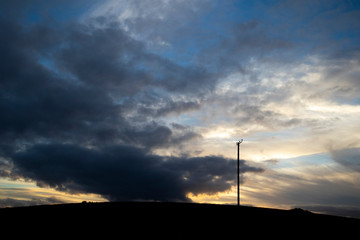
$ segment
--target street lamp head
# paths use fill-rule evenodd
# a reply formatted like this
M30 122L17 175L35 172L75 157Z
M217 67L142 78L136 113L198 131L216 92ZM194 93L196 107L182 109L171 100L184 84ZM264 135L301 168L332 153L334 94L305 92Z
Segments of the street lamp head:
M240 145L243 141L243 139L239 140L241 141L236 142L237 145Z

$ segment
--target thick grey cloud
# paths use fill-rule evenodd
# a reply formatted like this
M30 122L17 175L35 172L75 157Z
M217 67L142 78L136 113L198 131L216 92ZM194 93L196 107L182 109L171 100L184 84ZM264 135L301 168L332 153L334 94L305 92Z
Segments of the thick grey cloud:
M193 157L163 157L151 154L140 148L120 145L98 149L87 149L75 145L53 144L47 145L37 145L25 151L17 153L12 157L14 164L13 177L19 176L35 181L40 186L49 186L58 190L73 193L97 193L110 200L151 200L174 201L188 201L186 194L190 192L194 194L206 193L211 194L229 190L234 183L236 175L236 161L217 156ZM261 172L265 169L250 166L242 159L241 164L241 173L252 172Z
M146 156L146 153L140 149L129 147L120 147L104 149L101 151L82 148L77 146L65 145L39 145L25 152L16 155L13 158L19 174L36 181L39 186L49 186L61 191L68 191L74 193L80 192L84 193L98 193L112 200L132 200L136 199L171 200L185 200L182 190L178 184L178 175L162 170L161 166L158 166L160 160L155 156Z
M125 96L132 95L146 86L148 81L150 81L152 76L139 69L138 65L149 57L145 51L143 44L134 40L125 33L122 29L117 26L102 28L97 28L94 26L78 25L67 28L66 36L63 40L66 46L56 51L55 57L55 61L59 68L72 75L79 81L84 84L97 87L100 90L110 91Z
M198 73L170 63L171 67L165 71L156 68L148 74L145 70L151 62L167 62L160 57L147 53L142 44L125 34L117 24L111 25L105 29L86 25L76 24L63 28L57 28L39 24L27 30L19 23L2 18L0 22L2 39L1 40L0 92L2 117L0 121L1 125L1 137L9 140L1 144L4 151L16 146L17 142L25 140L30 143L35 140L74 142L80 144L105 144L113 142L124 142L140 144L150 147L171 143L174 137L178 142L182 135L174 136L171 128L156 123L151 125L152 118L170 113L178 113L197 108L198 104L192 101L174 100L166 94L137 102L136 99L150 91L152 87L166 86L163 82L174 82L175 86L169 88L181 91L181 86L186 86L188 80L190 85L200 83L184 76L191 75L196 79ZM127 114L130 110L135 114L138 123L134 125ZM169 75L183 76L174 80ZM192 136L196 137L200 135L193 132ZM158 70L158 76L152 75Z
M120 132L118 137L123 143L141 147L151 148L162 147L166 148L175 145L175 146L179 145L184 142L188 142L192 140L201 139L201 135L185 127L180 131L174 128L172 129L166 126L160 125L155 122L152 122L140 127L130 126Z
M20 138L30 142L34 139L64 141L82 144L106 144L114 142L123 142L150 147L167 146L182 139L188 139L192 136L196 138L201 135L194 132L177 135L170 127L156 121L156 118L200 109L205 103L201 98L213 90L220 77L239 67L245 68L250 58L256 56L260 57L289 46L284 40L268 35L265 27L257 21L241 23L231 28L233 33L230 38L222 38L209 48L204 48L196 61L189 64L180 64L149 51L145 42L134 38L129 30L124 30L124 24L100 17L85 23L74 23L62 26L40 23L28 27L11 19L2 19L1 35L6 36L2 38L1 79L1 100L0 108L5 117L0 120L3 131L3 137L18 142ZM244 121L254 121L262 123L268 119L273 119L275 112L260 110L259 103L253 105L247 104L234 111L245 112ZM138 26L141 17L147 19L153 16L140 14L133 19ZM126 26L130 26L131 22L126 22ZM243 71L245 75L252 72ZM9 143L8 148L15 144Z
M167 116L172 115L179 115L183 113L199 110L201 107L201 101L197 98L186 98L174 99L168 96L163 96L155 92L145 92L144 94L140 95L135 99L128 100L122 105L124 111L132 112L136 112L136 114L144 119L149 118L155 118Z
M345 148L347 149L335 150L331 151L331 155L333 160L349 169L354 170L358 172L360 172L360 148Z
M179 172L161 157L148 153L149 149L164 148L199 138L202 136L185 126L175 125L166 126L155 118L198 108L197 101L170 97L169 93L180 94L197 92L199 87L208 85L208 75L204 69L196 67L184 67L147 51L143 43L133 39L116 23L109 23L101 27L102 19L95 20L90 24L71 24L63 26L38 23L31 26L26 26L12 17L8 18L1 16L0 65L0 131L1 177L24 178L36 181L39 186L49 186L58 190L71 192L98 193L111 200L155 199L160 200L187 200L186 195L196 184L203 185L202 191L215 192L210 182L202 183L201 179L185 185L182 175L184 170ZM161 88L161 94L150 99L141 97L156 91ZM229 183L217 183L216 189L224 190L229 188ZM115 145L121 143L129 147ZM229 163L226 159L217 159Z
M256 77L256 72L252 69L251 62L258 61L265 61L284 62L283 57L285 57L286 50L290 50L293 46L292 42L278 35L270 34L269 26L256 20L251 20L251 21L239 23L235 25L231 28L231 33L227 37L218 39L215 45L203 50L198 57L198 61L208 66L209 68L216 69L216 71L225 75L234 72L241 72L244 76L250 76L251 80L255 83L260 80Z
M132 96L145 89L147 91L152 88L160 88L171 93L185 93L188 95L202 93L201 88L205 92L209 91L215 86L216 78L206 71L208 70L198 65L183 66L161 56L150 52L146 47L145 43L131 37L128 32L124 31L119 23L99 18L86 25L80 24L67 28L62 41L63 46L54 53L55 62L59 68L73 76L79 81L110 92L116 97ZM99 28L99 23L103 23Z

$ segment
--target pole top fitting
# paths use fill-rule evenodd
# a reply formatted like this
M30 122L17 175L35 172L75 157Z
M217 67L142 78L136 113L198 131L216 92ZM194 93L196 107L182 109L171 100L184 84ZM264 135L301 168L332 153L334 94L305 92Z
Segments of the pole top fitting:
M243 141L243 139L242 139L237 142L235 143L238 145L240 145Z

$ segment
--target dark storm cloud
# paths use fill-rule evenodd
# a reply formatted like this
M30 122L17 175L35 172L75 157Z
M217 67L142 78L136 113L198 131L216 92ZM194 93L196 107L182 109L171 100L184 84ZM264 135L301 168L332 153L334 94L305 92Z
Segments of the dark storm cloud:
M152 93L147 93L142 96L138 97L136 100L132 100L132 102L129 101L123 106L128 108L128 110L135 109L137 113L142 117L161 117L171 115L177 115L186 112L190 112L201 108L201 104L199 100L195 99L194 100L188 99L173 100L171 97L164 97L158 94L151 92Z
M94 25L76 24L63 27L55 27L38 24L28 29L19 23L2 18L0 18L1 32L0 86L0 108L2 115L0 121L1 137L8 140L2 143L2 151L8 150L21 139L29 142L40 139L48 141L64 141L82 144L104 144L116 141L143 144L148 147L171 143L174 137L178 142L181 136L174 136L170 127L147 123L154 117L198 108L198 103L192 101L174 100L165 93L144 103L135 101L143 94L142 91L151 92L153 87L165 86L167 90L181 91L202 83L195 81L198 75L197 70L181 67L152 54L147 53L142 43L132 39L115 23L103 28ZM138 121L135 127L123 111L140 110L136 113ZM167 64L170 68L160 67L161 63ZM153 67L155 61L155 68L150 71L145 71ZM93 21L101 24L101 19ZM174 82L167 85L161 82ZM188 81L187 76L193 77Z
M182 173L166 164L162 157L148 154L144 149L132 147L105 147L117 143L143 147L147 149L170 146L201 137L198 133L184 128L180 131L156 122L153 118L171 113L186 111L198 107L196 102L172 99L166 92L195 91L204 81L203 70L179 66L156 55L147 53L142 43L132 39L116 23L101 27L93 25L75 24L61 27L42 24L26 27L18 22L0 17L0 98L0 130L1 176L17 179L22 177L36 181L39 186L49 186L58 190L73 192L98 193L112 200L154 199L161 200L187 200L186 193L189 189L183 182ZM136 99L143 95L142 91L151 92L153 88L164 88L165 93L140 107ZM84 145L93 146L94 150L86 149ZM131 110L135 116L128 117ZM191 187L199 181L192 181ZM45 146L38 143L50 143ZM101 24L101 19L94 22ZM69 143L67 145L53 143Z
M191 192L195 194L204 193L214 193L229 190L234 183L236 174L236 161L216 156L210 156L190 158L173 157L169 158L153 155L142 149L129 146L115 146L98 149L87 149L73 145L55 144L47 145L37 145L25 151L17 153L12 157L15 166L13 170L14 175L18 175L37 182L38 186L49 186L58 190L74 193L97 193L111 200L147 200L188 201L186 194ZM261 172L265 169L250 166L242 159L241 164L241 172Z
M26 34L19 25L9 23L1 21L1 42L1 60L0 72L1 80L0 84L1 110L2 114L1 123L2 132L6 131L14 133L19 133L23 134L27 131L31 131L41 133L49 132L49 127L55 130L54 124L61 131L66 128L77 127L79 122L87 120L90 122L98 120L103 115L108 116L110 111L112 114L116 108L106 95L96 89L89 87L76 85L54 74L48 69L38 63L38 56L34 45L38 42L24 44L32 33Z
M169 162L170 167L182 173L182 177L187 190L188 191L194 194L199 194L203 193L212 194L229 190L231 186L235 184L235 176L236 162L219 156L207 156L203 157L186 158L179 160ZM243 174L247 172L259 173L264 171L264 168L249 166L245 160L240 160L240 174ZM241 183L244 183L244 178L241 178Z
M113 142L123 142L150 147L167 146L171 143L199 136L196 132L176 135L172 129L159 123L149 124L155 118L200 109L201 104L200 97L214 88L219 77L235 64L245 62L252 50L259 53L266 49L274 49L284 47L282 41L268 38L262 25L255 21L240 24L233 29L233 36L217 43L214 47L204 50L199 65L194 64L184 66L148 51L145 43L135 39L122 29L120 24L101 17L91 20L86 24L74 23L62 25L39 23L27 26L11 18L2 17L0 22L1 26L1 72L0 109L3 115L0 121L2 131L1 138L13 140L3 144L2 149L8 149L20 140L33 141L64 141L82 144L105 144ZM206 69L214 63L218 72ZM263 116L254 117L257 119L266 117L271 112L265 112ZM206 59L212 61L209 66ZM248 115L250 120L253 116Z
M183 142L188 142L195 139L200 139L201 135L195 132L190 129L185 128L180 131L176 129L170 129L169 127L160 125L154 122L145 125L141 127L133 127L129 126L128 128L123 130L119 133L119 137L124 143L131 144L135 146L142 146L147 148L160 147L168 147L181 144Z
M103 149L103 151L91 150L76 146L66 145L40 145L34 147L28 151L17 155L13 158L20 175L24 176L36 181L39 186L49 186L61 191L78 192L91 192L98 193L112 200L126 200L143 199L166 200L185 200L182 190L178 184L178 176L164 170L159 165L159 158L155 156L147 156L145 152L140 149L129 147L118 147Z
M171 101L166 101L165 103L154 109L150 109L154 112L150 115L157 116L165 116L173 113L175 114L179 114L183 112L186 112L196 110L200 108L200 106L199 102L191 101L175 101L169 100ZM149 109L148 107L147 110Z
M132 96L142 90L152 88L160 88L171 93L179 93L189 95L196 93L205 92L211 90L215 85L216 79L202 67L193 65L184 67L174 62L148 51L144 42L141 42L129 36L129 34L122 29L119 23L99 17L88 24L77 24L68 28L64 40L65 45L54 54L55 62L60 69L74 76L78 80L84 83L109 91L117 97Z
M142 44L132 39L117 26L102 28L96 28L95 26L78 25L70 27L65 40L66 46L59 50L56 54L55 59L60 68L72 75L78 80L85 84L99 88L103 90L114 92L126 96L131 95L145 87L151 76L141 70L137 67L140 62L147 58L146 53Z
M1 176L15 179L24 178L36 181L39 186L49 186L58 190L74 193L97 193L111 200L132 200L136 199L159 200L187 200L186 193L214 193L227 190L234 184L235 161L220 157L208 156L195 158L187 157L177 157L165 158L150 152L157 148L167 148L201 138L200 134L190 128L175 123L169 126L159 121L160 117L201 109L201 97L213 90L219 78L229 67L214 72L206 63L180 64L149 51L145 43L135 39L117 23L101 17L85 23L69 23L61 24L55 21L48 23L36 20L36 16L26 16L20 3L18 14L0 14L0 101L0 138ZM209 52L209 58L216 58L215 64L232 67L234 63L221 61L231 52L236 52L234 58L243 53L251 41L242 38L242 49L231 51L225 43L234 44L242 35L235 38L221 43L219 57L217 51ZM247 166L246 161L241 161L242 172L260 172L264 169ZM34 21L25 24L22 17L29 18ZM244 32L257 26L249 26Z

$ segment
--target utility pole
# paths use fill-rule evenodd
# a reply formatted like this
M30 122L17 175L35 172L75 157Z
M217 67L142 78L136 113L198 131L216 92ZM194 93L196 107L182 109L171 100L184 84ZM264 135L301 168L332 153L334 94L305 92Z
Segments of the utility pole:
M237 205L240 206L240 145L243 141L243 139L242 139L236 143L237 145Z

